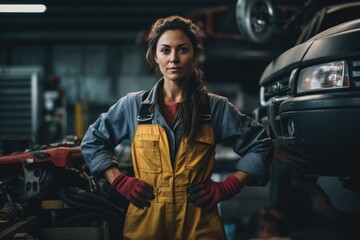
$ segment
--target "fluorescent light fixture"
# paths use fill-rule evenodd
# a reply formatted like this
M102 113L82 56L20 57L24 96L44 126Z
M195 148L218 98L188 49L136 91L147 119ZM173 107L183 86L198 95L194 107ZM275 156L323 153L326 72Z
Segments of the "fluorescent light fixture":
M43 4L0 4L0 13L42 13L46 11L46 6Z

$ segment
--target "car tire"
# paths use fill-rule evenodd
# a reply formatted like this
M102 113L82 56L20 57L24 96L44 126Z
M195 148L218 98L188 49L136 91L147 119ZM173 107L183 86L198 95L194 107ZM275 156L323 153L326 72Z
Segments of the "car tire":
M241 33L247 40L260 44L266 43L270 41L272 36L274 32L274 28L276 20L275 11L271 0L238 0L236 6L236 20L238 28Z

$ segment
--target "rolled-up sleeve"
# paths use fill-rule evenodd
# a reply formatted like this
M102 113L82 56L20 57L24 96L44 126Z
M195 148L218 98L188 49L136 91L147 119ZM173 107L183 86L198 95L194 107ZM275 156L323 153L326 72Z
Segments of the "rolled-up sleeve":
M95 122L89 126L81 143L81 151L87 163L92 174L98 177L107 169L118 164L118 163L114 154L114 149L122 140L127 139L129 131L127 112L127 97L122 97L117 103L110 107L107 113L101 114Z
M225 98L216 95L210 98L210 102L212 114L212 122L214 130L216 143L227 143L232 145L234 152L240 156L235 165L235 170L244 171L253 177L254 181L250 181L249 185L263 186L267 184L270 178L270 165L273 158L273 143L267 134L263 126L248 116L242 113L232 104Z

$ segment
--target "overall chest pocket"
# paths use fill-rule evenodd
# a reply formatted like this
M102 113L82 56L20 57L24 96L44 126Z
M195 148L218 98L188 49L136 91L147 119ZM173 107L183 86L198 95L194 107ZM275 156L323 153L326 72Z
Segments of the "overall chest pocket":
M162 168L160 150L160 136L148 135L140 135L136 137L135 142L135 148L136 160L138 163L139 169L147 173L160 173L162 170Z
M194 145L188 152L186 159L186 169L193 170L199 170L203 169L206 165L212 163L209 161L214 161L214 153L215 155L214 146L214 139L210 137L206 136L202 137L199 137L195 139L195 141Z

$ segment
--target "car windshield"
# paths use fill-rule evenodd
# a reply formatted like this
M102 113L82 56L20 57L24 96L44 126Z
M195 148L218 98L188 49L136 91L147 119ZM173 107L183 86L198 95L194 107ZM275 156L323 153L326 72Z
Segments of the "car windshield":
M355 19L360 18L360 3L353 3L340 7L333 7L325 8L321 11L318 12L304 29L302 33L296 41L296 45L297 45L306 41L315 35L327 29L339 24Z
M318 32L321 32L329 28L342 23L358 18L360 18L360 3L356 5L351 5L351 7L349 7L334 11L330 11L325 15L321 25L320 24Z

